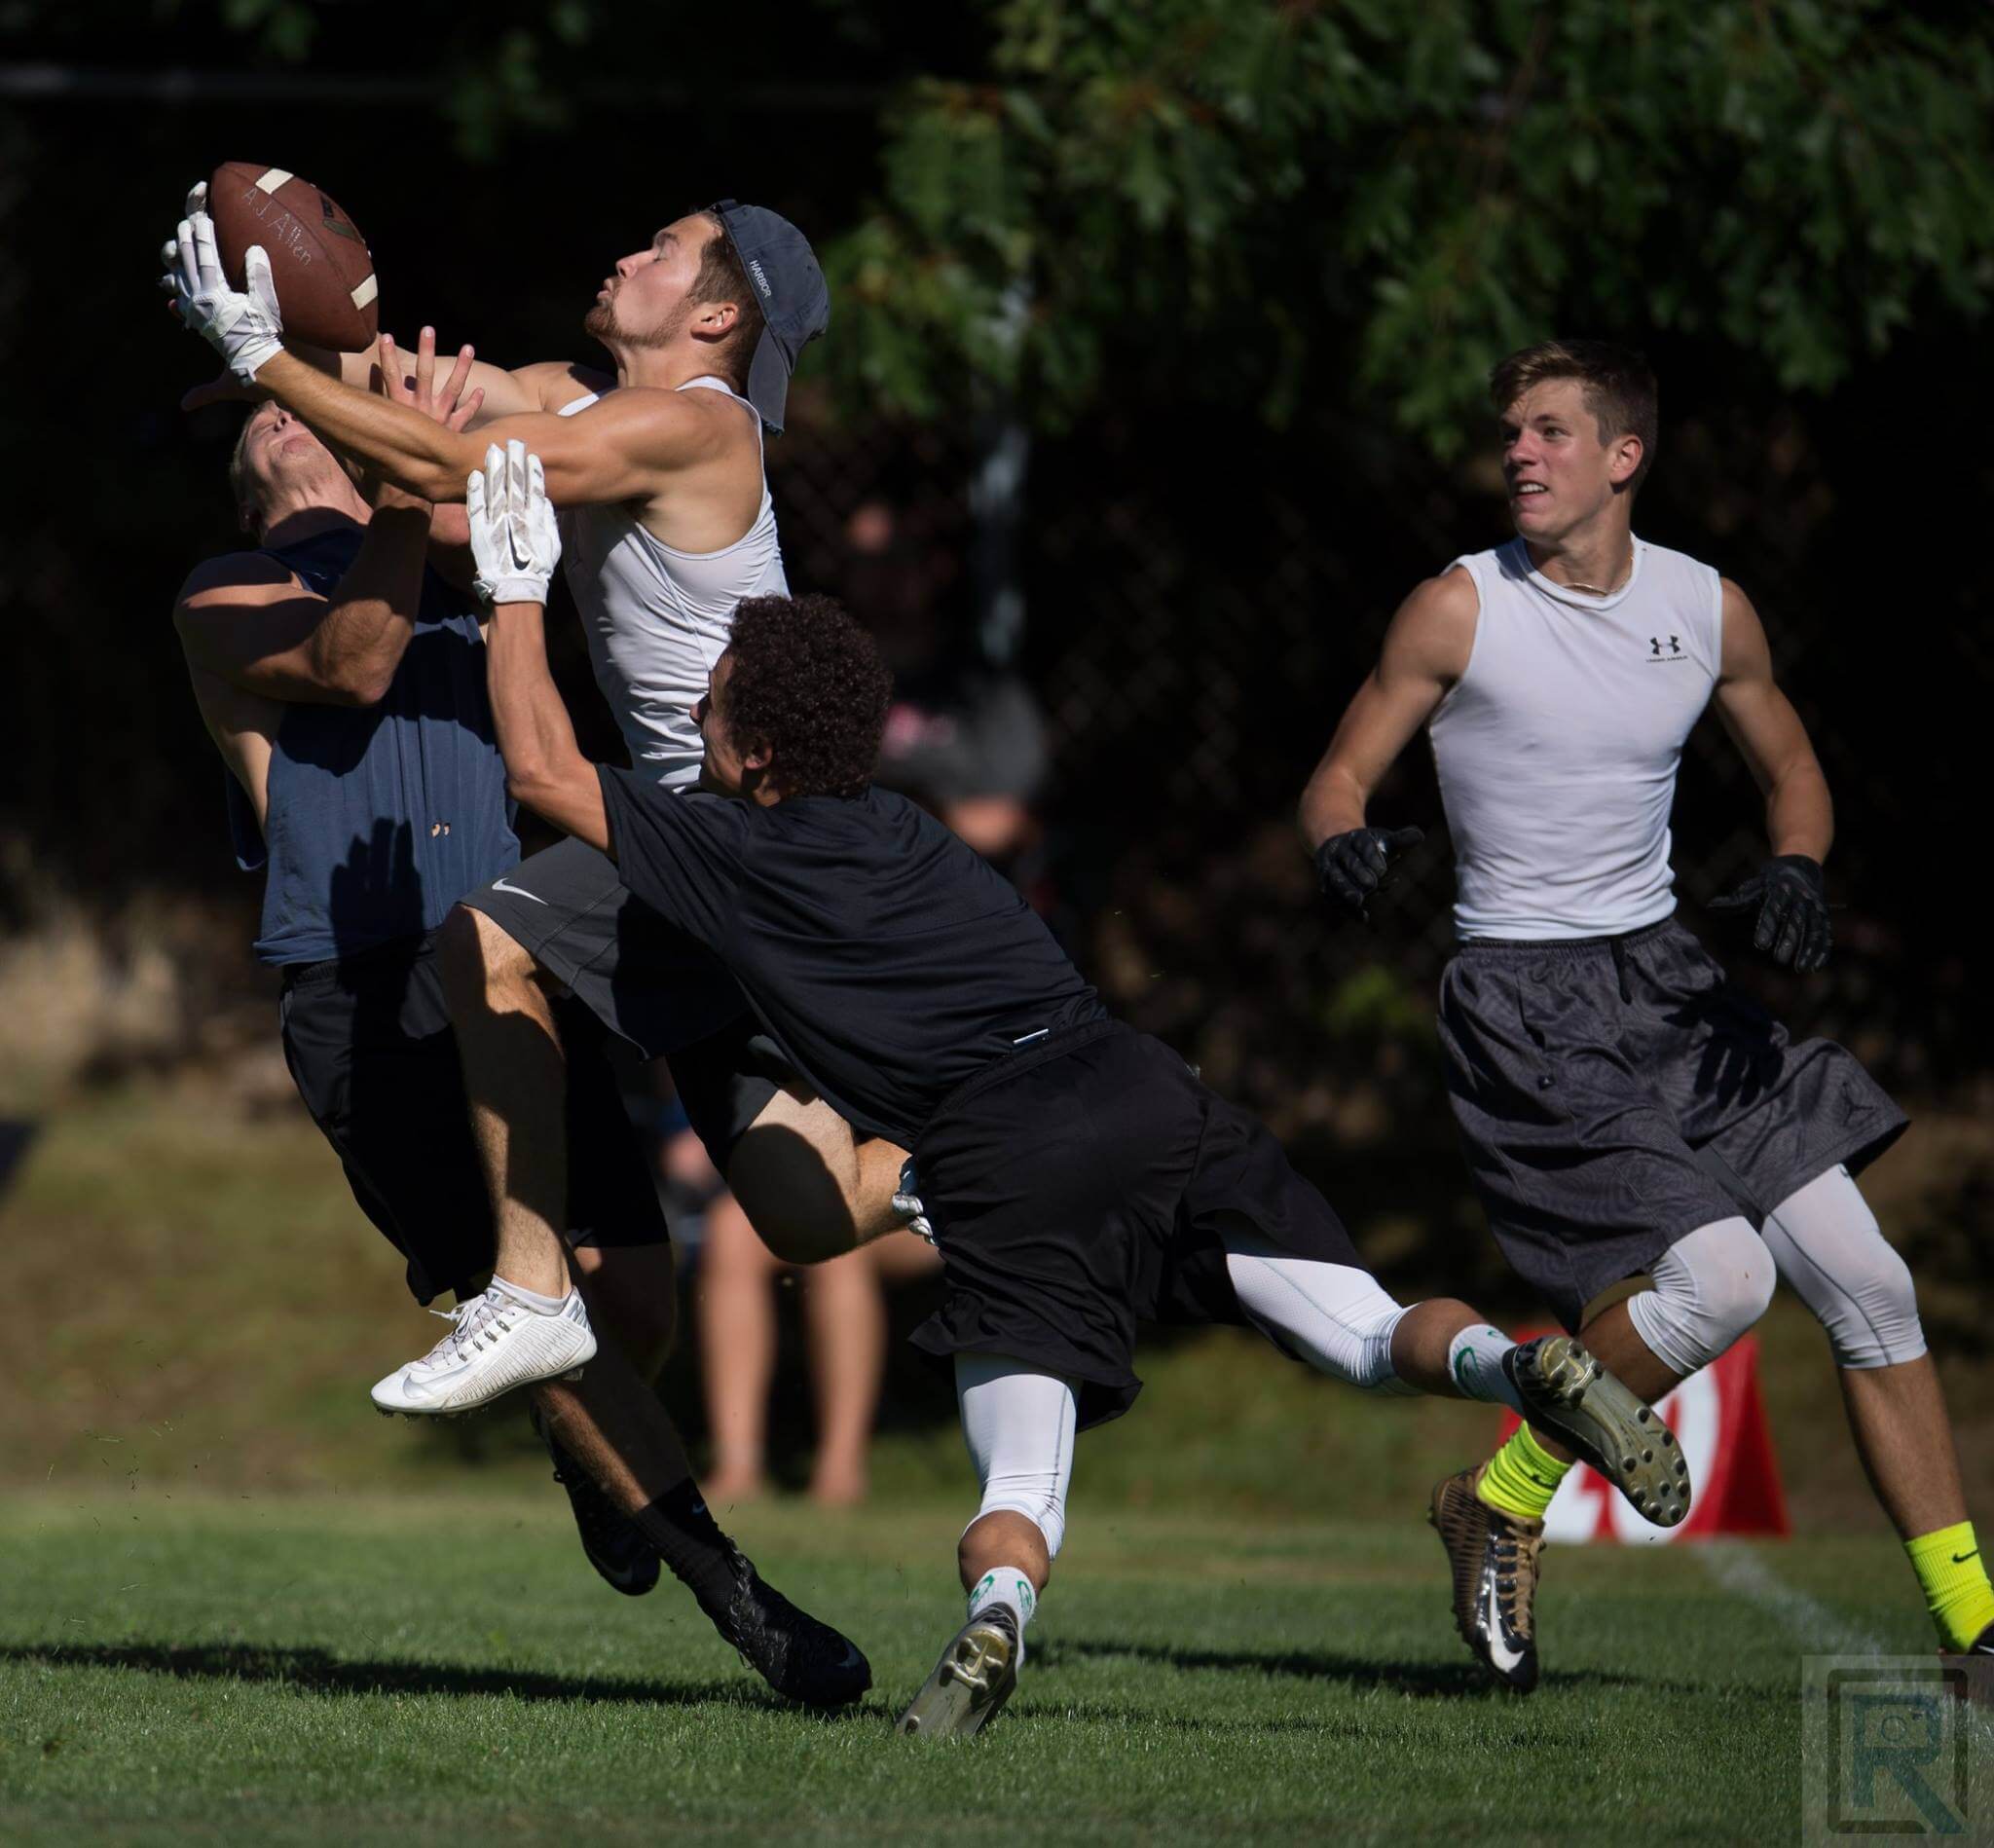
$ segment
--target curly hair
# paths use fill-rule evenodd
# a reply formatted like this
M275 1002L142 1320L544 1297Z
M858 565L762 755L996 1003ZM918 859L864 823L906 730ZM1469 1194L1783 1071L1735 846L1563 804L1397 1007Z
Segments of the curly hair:
M745 755L764 748L773 755L772 779L785 796L858 795L869 787L894 684L871 637L831 597L808 596L745 600L736 609L728 655L732 658L720 715L735 747Z

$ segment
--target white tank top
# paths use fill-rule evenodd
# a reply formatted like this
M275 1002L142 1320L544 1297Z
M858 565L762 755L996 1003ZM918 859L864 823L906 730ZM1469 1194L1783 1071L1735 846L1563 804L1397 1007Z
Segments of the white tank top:
M1456 925L1459 937L1541 941L1620 934L1661 921L1675 910L1669 822L1682 745L1716 686L1721 659L1721 589L1717 572L1684 555L1635 539L1631 575L1621 588L1604 597L1561 586L1532 569L1523 540L1455 561L1474 578L1481 605L1467 669L1437 709L1428 728L1457 863Z
M772 501L764 477L759 510L751 528L735 542L714 553L687 553L663 544L623 505L572 506L560 514L565 573L580 611L596 680L622 732L634 768L677 788L697 781L703 747L690 711L707 688L711 669L728 643L734 610L746 598L788 595ZM719 390L744 406L761 441L759 416L721 380L704 376L677 388ZM563 407L560 415L572 415L599 401L592 392Z

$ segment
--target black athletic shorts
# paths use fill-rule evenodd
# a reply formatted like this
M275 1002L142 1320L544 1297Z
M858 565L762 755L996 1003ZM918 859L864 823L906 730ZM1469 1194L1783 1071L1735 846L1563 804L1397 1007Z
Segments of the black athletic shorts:
M682 1103L717 1168L724 1174L736 1144L779 1089L800 1081L751 1013L733 978L710 951L668 924L632 895L608 857L572 837L525 860L502 877L461 901L494 920L602 1023L624 1038L647 1059L666 1055Z
M435 966L432 937L384 945L345 959L285 968L280 1008L285 1059L306 1106L341 1160L356 1201L406 1259L408 1287L424 1305L445 1290L462 1290L492 1268L494 1243L489 1198L470 1134L458 1053ZM584 1009L564 1001L556 1016L567 1045L570 1199L567 1233L572 1244L612 1247L657 1244L668 1236L648 1164L602 1049L604 1031Z
M1856 1173L1902 1133L1908 1120L1849 1053L1826 1039L1794 1043L1761 1005L1729 985L1722 970L1686 929L1672 919L1621 937L1536 943L1466 942L1442 976L1439 1025L1453 1104L1474 1182L1507 1260L1573 1329L1591 1301L1700 1226L1738 1215L1756 1223L1800 1187L1840 1163Z
M1231 1286L1220 1234L1229 1227L1256 1235L1300 1256L1363 1269L1345 1229L1322 1196L1293 1170L1275 1138L1258 1121L1206 1089L1169 1048L1115 1020L1076 1027L998 1060L948 1097L917 1141L916 1174L944 1266L944 1305L912 1336L917 1348L944 1361L958 1352L1002 1354L1076 1379L1081 1428L1126 1412L1141 1387L1131 1363L1137 1322L1249 1324Z

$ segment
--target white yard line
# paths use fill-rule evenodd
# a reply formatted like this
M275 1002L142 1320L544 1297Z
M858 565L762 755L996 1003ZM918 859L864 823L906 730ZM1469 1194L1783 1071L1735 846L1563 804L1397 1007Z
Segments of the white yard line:
M1683 1549L1693 1554L1719 1588L1754 1604L1809 1645L1809 1654L1862 1655L1893 1653L1882 1639L1858 1626L1851 1625L1818 1600L1784 1581L1756 1551L1735 1542L1697 1543Z

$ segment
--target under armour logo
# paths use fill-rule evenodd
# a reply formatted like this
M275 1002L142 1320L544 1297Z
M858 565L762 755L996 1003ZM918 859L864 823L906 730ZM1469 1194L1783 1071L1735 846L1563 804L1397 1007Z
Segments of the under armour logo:
M1651 653L1656 659L1664 656L1664 641L1658 637L1650 637ZM1681 651L1679 636L1672 635L1667 638L1667 648L1670 655L1680 655Z

